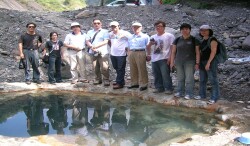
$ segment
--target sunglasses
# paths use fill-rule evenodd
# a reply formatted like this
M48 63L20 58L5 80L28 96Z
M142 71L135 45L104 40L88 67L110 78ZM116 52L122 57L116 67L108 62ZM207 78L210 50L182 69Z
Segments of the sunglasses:
M99 22L93 23L95 26L97 24L98 25L102 23Z
M28 26L28 28L35 28L35 26Z

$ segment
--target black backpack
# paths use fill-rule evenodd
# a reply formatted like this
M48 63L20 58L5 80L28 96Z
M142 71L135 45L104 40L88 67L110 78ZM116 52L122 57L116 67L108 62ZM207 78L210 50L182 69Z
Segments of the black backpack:
M217 46L217 50L216 54L215 59L217 59L218 63L223 63L228 59L227 50L224 44L217 40L218 45ZM211 36L208 40L206 48L205 46L203 50L202 48L202 51L206 50L207 48L211 48Z

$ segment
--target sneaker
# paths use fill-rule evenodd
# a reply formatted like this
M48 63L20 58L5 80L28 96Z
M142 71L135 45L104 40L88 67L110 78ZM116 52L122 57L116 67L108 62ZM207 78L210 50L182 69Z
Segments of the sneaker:
M78 82L76 80L72 80L71 83L72 84L76 84Z
M172 92L171 90L166 90L164 93L169 95L173 93Z
M199 100L201 99L201 96L195 96L194 99Z
M190 95L185 95L185 97L184 98L188 100L191 99Z
M208 102L208 104L212 105L213 104L215 103L215 100L211 100L211 98Z
M24 82L28 85L30 85L32 83L29 81Z
M110 82L108 81L104 81L104 86L110 86Z
M35 82L34 80L34 83L41 84L41 81L40 80L36 80Z
M102 81L99 81L97 80L92 83L95 85L102 84Z
M176 92L174 96L177 97L182 97L181 93L177 92L177 94Z

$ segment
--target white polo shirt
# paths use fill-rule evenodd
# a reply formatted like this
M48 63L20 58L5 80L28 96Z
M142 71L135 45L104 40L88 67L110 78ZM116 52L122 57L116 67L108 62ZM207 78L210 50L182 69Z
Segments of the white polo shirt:
M112 32L109 33L109 38L111 42L111 55L114 56L126 56L126 52L125 48L128 47L128 38L129 38L133 35L127 31L121 30L119 30L118 34L115 34Z
M64 43L69 45L73 45L79 48L84 49L85 47L87 37L88 38L86 34L87 33L83 33L76 35L72 33L68 34L67 34L65 38Z

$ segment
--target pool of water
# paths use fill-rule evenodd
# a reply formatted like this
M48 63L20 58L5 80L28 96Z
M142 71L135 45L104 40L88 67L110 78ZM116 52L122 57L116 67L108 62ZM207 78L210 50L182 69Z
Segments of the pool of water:
M186 135L190 135L194 133L204 133L204 125L210 125L220 123L214 118L214 114L201 110L190 109L178 107L165 106L160 104L144 101L134 97L87 94L85 95L67 92L60 93L50 92L42 92L38 93L29 93L9 98L0 95L0 135L15 137L27 137L41 135L51 135L55 134L66 135L78 135L85 139L90 139L103 144L110 144L122 141L128 142L134 144L144 143L148 145L156 145L169 140Z

